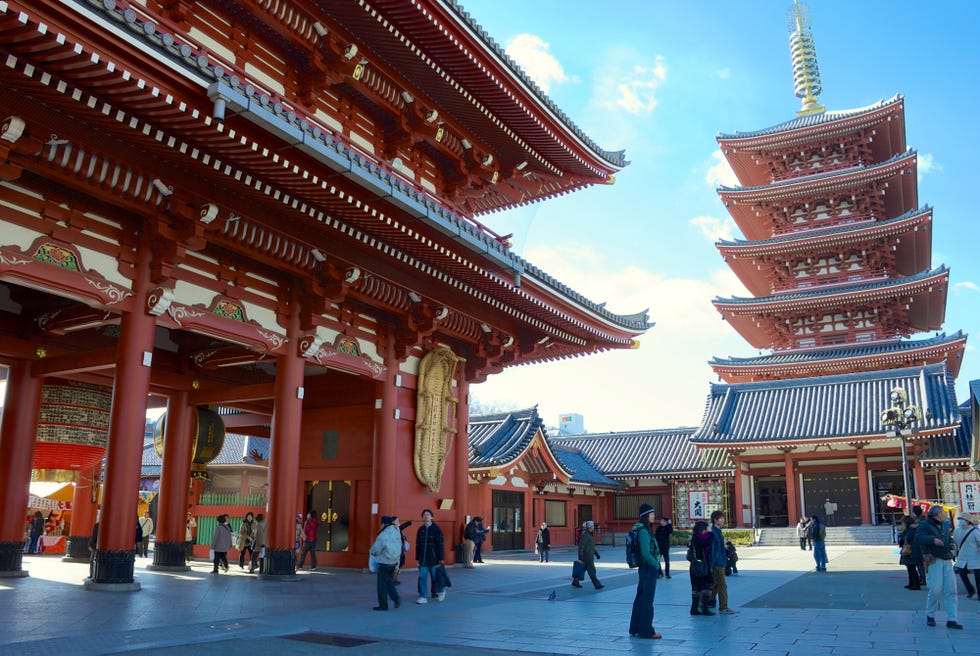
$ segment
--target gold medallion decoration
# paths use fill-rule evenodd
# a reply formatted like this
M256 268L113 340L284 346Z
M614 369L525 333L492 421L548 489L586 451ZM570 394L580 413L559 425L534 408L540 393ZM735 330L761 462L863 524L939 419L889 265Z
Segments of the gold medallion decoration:
M456 356L448 347L439 347L426 354L419 366L414 464L416 476L431 492L439 492L446 460L456 431L456 407L458 400L453 394L452 384L457 364L465 359Z

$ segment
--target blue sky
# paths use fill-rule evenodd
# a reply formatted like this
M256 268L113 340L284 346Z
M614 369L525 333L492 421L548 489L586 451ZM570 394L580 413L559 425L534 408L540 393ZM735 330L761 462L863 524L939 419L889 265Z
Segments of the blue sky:
M615 312L630 313L647 308L657 325L641 339L641 349L508 370L471 390L480 403L520 408L536 404L548 424L556 424L559 412L581 412L590 432L696 425L700 421L713 373L706 362L713 356L756 354L711 306L714 296L748 295L722 261L713 244L718 237L741 236L714 192L717 185L735 182L717 149L716 134L761 129L793 118L800 104L793 91L786 19L790 0L741 0L737 2L592 1L460 0L461 4L583 130L606 150L626 149L631 164L617 175L617 182L511 212L487 216L481 219L500 233L514 233L514 248L536 265ZM952 271L944 331L976 333L980 290L980 263L975 255L974 173L978 142L974 116L980 100L975 80L980 63L974 32L980 24L980 2L945 2L812 0L808 5L824 91L819 101L830 110L857 109L901 93L905 98L907 143L919 153L919 201L934 207L933 265L946 264ZM980 358L970 342L957 385L959 401L965 400L967 381L980 378Z

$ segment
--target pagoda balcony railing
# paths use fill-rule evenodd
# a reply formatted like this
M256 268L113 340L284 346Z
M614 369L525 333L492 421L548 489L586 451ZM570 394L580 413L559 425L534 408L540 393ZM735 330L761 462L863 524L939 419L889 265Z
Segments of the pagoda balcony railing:
M803 278L794 278L790 280L775 282L772 286L772 293L775 295L819 288L843 287L854 284L861 284L888 279L889 275L887 270L883 268L865 269L828 274L819 274Z
M853 212L845 216L830 216L823 218L810 217L806 223L800 224L788 222L780 215L773 230L774 237L819 230L846 225L858 225L874 222L877 218L874 212L857 213Z
M510 235L502 236L477 220L460 214L451 206L422 186L398 173L390 163L356 146L356 144L316 117L312 111L308 112L262 82L260 77L246 74L244 68L193 38L165 16L150 11L140 3L129 0L115 0L117 10L132 12L145 26L158 25L163 29L155 32L151 39L162 42L161 34L168 33L174 37L174 47L179 48L186 45L195 57L205 57L201 60L219 65L226 74L237 77L255 90L255 95L269 96L269 107L276 107L276 113L285 116L295 114L297 122L302 121L318 128L325 137L340 143L347 149L370 161L400 183L429 199L446 211L506 247Z
M864 159L859 159L856 161L846 159L842 159L835 162L826 163L821 161L818 167L808 167L806 162L800 164L800 168L795 168L790 170L775 172L771 177L772 183L776 183L785 181L798 179L803 177L827 173L835 171L845 170L857 168L865 166Z

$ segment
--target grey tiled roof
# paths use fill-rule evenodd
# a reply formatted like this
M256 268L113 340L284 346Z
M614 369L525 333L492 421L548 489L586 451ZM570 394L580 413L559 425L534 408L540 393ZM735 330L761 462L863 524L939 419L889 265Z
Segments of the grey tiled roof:
M758 366L791 364L863 357L923 349L952 343L966 338L962 330L948 336L943 333L930 338L918 340L905 340L864 345L860 344L802 351L778 352L766 355L748 357L714 358L710 361L710 365L733 366Z
M548 441L553 453L566 469L573 472L571 479L571 483L584 483L595 486L616 487L622 487L622 484L604 475L597 468L583 451L574 447L557 444L553 439Z
M848 110L830 111L795 118L768 128L753 131L737 132L731 134L719 133L717 139L732 139L747 138L770 135L821 125L866 114L887 106L900 103L903 99L902 95L897 95L887 100L882 100L866 107Z
M256 450L262 459L268 459L270 448L270 439L231 433L226 433L222 449L218 456L209 465L250 464L256 464L251 456L252 450ZM162 462L154 447L152 437L144 438L144 444L142 458L141 475L145 477L159 476L162 468Z
M789 300L799 300L812 298L831 297L844 293L848 294L856 292L867 291L899 286L917 282L948 272L948 268L943 265L935 269L927 270L911 276L883 280L858 284L852 284L836 286L818 286L800 291L757 297L736 297L726 298L716 297L713 302L729 305L736 304L743 304L747 305L785 302Z
M543 421L538 415L536 407L522 410L470 417L468 430L469 444L469 467L474 468L483 468L511 462L520 456L530 443L539 429L543 429Z
M804 441L818 439L883 435L885 430L880 421L880 412L891 405L888 394L895 387L903 387L909 395L909 403L920 407L926 417L914 428L920 430L947 429L952 434L957 428L960 417L955 400L954 380L942 363L919 367L767 382L732 384L712 384L704 417L692 438L694 442L735 444L774 441Z
M585 453L598 469L608 476L620 477L649 476L695 472L731 471L732 465L724 452L716 449L700 451L690 440L697 428L686 427L671 429L587 434L552 438L552 444L577 448Z
M967 403L959 407L961 424L954 434L930 437L927 450L918 457L921 461L938 461L937 463L952 461L964 461L969 458L972 435L972 410Z

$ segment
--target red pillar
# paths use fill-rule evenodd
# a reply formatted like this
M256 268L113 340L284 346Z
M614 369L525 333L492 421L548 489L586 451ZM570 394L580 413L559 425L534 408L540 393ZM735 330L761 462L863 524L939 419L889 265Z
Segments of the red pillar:
M378 514L401 514L411 518L418 512L413 509L407 510L403 513L397 508L396 487L397 472L396 463L396 430L397 391L395 380L399 370L399 365L394 355L394 334L386 333L384 337L384 362L387 368L384 379L380 386L380 406L375 413L376 453L376 497ZM376 524L376 516L371 522L372 526Z
M297 488L296 481L299 467L304 371L304 362L294 346L284 355L279 356L277 363L269 465L269 487L266 552L263 575L278 576L295 576L295 516L297 508ZM299 343L299 307L295 301L291 307L287 333L291 346Z
M97 585L127 585L139 590L139 583L134 583L135 535L137 520L138 492L146 418L147 396L149 389L155 322L155 318L142 311L142 303L137 303L137 311L123 314L117 356L108 438L103 505L100 517L98 540L93 566L91 582Z
M860 446L856 448L857 454L857 469L860 504L861 520L862 524L872 524L872 515L868 477L865 454L862 446Z
M913 467L916 492L914 496L915 499L924 499L927 494L927 490L924 470L917 456L913 461Z
M0 499L2 503L0 515L0 577L12 577L27 576L27 572L22 569L22 562L29 486L34 456L37 421L41 397L42 379L30 376L30 365L26 362L18 362L9 368L0 435Z
M72 504L70 534L67 541L66 556L62 559L69 562L88 562L90 558L89 542L96 516L98 505L98 491L101 463L79 473L79 479L76 483Z
M455 454L456 482L455 496L456 522L457 527L465 527L468 507L469 476L468 449L468 402L469 384L465 376L465 367L458 367L459 377L459 382L456 390L458 401L457 405L456 432L454 443ZM453 542L462 541L462 534L453 537ZM533 505L535 496L532 490L530 497ZM531 512L532 522L535 515L533 507ZM534 525L528 528L535 529ZM532 536L537 533L532 531Z
M187 569L186 561L191 555L186 553L186 517L188 509L188 492L191 467L195 409L188 405L188 393L184 391L173 395L169 400L164 422L164 440L159 500L155 532L154 557L152 569Z
M791 451L787 450L784 454L787 502L787 509L789 526L794 525L794 519L799 519L799 507L796 480L796 476L794 470L794 463Z

